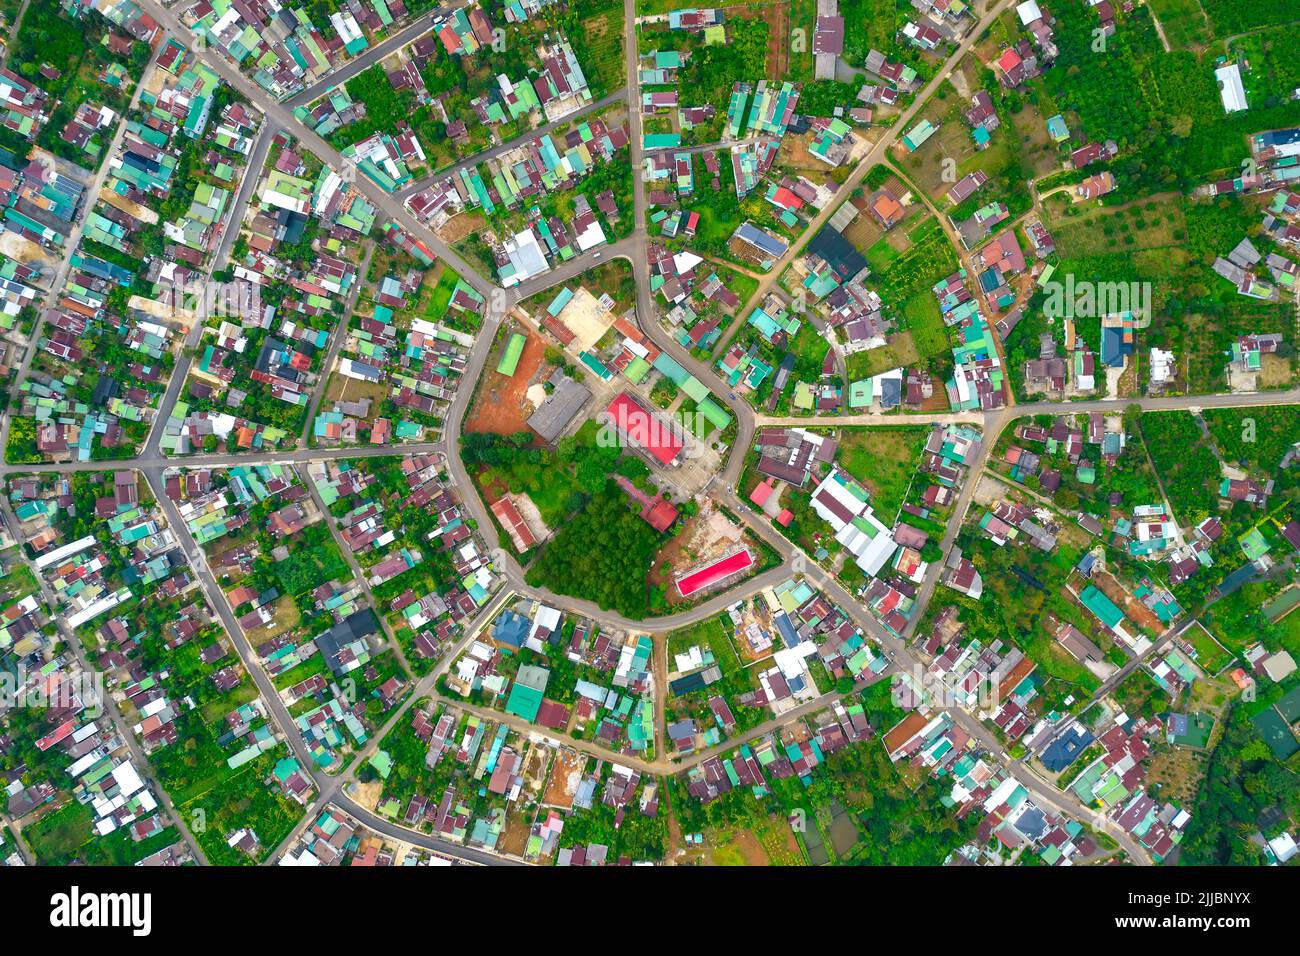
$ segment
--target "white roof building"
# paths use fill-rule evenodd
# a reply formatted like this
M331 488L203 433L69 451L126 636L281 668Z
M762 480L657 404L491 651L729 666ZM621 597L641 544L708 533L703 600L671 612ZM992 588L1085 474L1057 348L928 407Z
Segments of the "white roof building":
M1262 667L1267 676L1275 682L1280 682L1298 669L1295 661L1287 650L1281 650L1266 658L1262 663Z
M535 611L530 630L526 639L526 645L531 649L539 653L543 652L543 638L539 636L539 632L546 631L548 636L558 631L561 620L561 612L557 609L544 604L539 604Z
M827 476L813 492L811 503L815 511L835 529L836 540L853 555L858 566L867 574L874 577L894 555L897 545L889 529L875 516L867 494L851 477L836 469Z
M580 250L584 252L607 241L606 237L598 221L593 218L584 230L578 234L575 240Z
M1153 346L1150 353L1150 380L1152 385L1164 385L1173 378L1175 370L1175 358L1172 351L1165 351Z
M1280 863L1286 863L1296 855L1299 849L1293 837L1289 833L1285 832L1268 842L1269 848Z
M1017 13L1022 24L1026 26L1042 18L1041 10L1035 0L1026 0L1017 6Z
M1215 77L1219 87L1225 113L1230 113L1244 110L1248 108L1239 66L1234 63L1215 69Z
M508 274L502 274L502 285L507 288L546 272L549 268L545 255L532 229L526 229L503 241L503 249L514 269Z

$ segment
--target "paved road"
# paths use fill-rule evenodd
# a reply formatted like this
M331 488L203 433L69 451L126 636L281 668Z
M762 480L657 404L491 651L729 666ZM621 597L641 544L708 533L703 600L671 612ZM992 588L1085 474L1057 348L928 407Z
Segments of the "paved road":
M774 416L754 414L756 426L805 427L909 426L916 427L931 424L960 424L983 425L985 417L981 412L955 412L915 413L903 412L899 413L878 413L835 415L793 416Z
M263 113L266 119L292 134L304 148L335 169L346 169L351 165L325 140L296 119L289 104L277 101L245 76L218 51L206 47L191 50L191 54L210 68L228 84L244 96ZM430 230L414 219L395 196L386 192L364 175L357 175L355 186L378 210L408 233L426 243L434 253L452 266L480 293L489 296L494 286L475 271L452 249ZM193 44L193 32L181 23L177 15L156 0L140 0L140 6L156 19L163 28ZM344 69L361 70L374 63L385 46L381 45L358 58Z
M115 158L126 130L126 113L118 117L116 127L93 178L82 196L83 205L74 225L63 246L64 252L50 285L49 302L53 303L61 294L72 267L71 259L79 249L88 220L87 212L98 202L99 194L111 169L111 161ZM52 304L41 312L36 321L9 390L10 395L17 396L35 358L43 324L49 315L57 310L57 306ZM9 432L13 417L12 413L6 413L0 423L0 449L7 448ZM165 44L165 39L157 45L142 76L148 75ZM143 87L142 81L136 87L131 99L128 112L137 108Z
M235 242L239 234L245 211L257 184L271 144L279 128L269 120L264 120L255 136L254 144L244 168L243 179L220 245L214 258L213 271L219 271L227 266Z
M158 780L156 771L144 752L142 745L125 719L117 702L106 687L102 689L101 711L108 717L123 745L129 750L132 763L149 783L165 814L174 823L195 860L202 865L209 864L206 856L192 834L187 821L177 811L169 795ZM65 644L75 656L84 674L99 673L90 660L83 642L67 625L63 617L55 613L52 619ZM57 596L24 547L19 547L21 557L36 580L46 606L52 610L58 607ZM0 496L0 515L17 541L22 541L19 522L7 497Z
M915 97L859 162L855 169L838 189L834 197L789 246L786 253L759 283L749 300L737 314L745 315L763 300L789 265L796 261L807 244L860 185L872 167L888 157L888 151L906 132L912 119L917 115L988 28L999 16L1013 5L1014 0L998 0L955 49L935 76ZM732 339L744 324L735 321L728 331L721 336L712 354L715 359L722 355Z
M324 398L335 362L343 344L348 339L350 322L348 317L352 315L362 287L369 272L375 246L371 243L366 245L365 252L357 273L357 279L346 300L343 314L345 318L337 323L330 333L328 350L318 372L318 378L313 386L306 416L300 432L298 445L301 449L307 447L317 413Z
M487 859L478 851L403 828L395 835L393 823L359 806L346 793L338 791L338 782L318 769L278 692L247 639L212 571L205 554L194 540L174 503L165 494L162 469L156 467L143 471L152 491L174 532L211 604L227 633L245 669L256 685L262 700L270 710L274 725L280 728L280 735L288 744L304 770L310 774L318 790L338 802L369 829L398 836L403 840L446 855L482 863L506 863L505 859L494 857Z
M648 206L645 185L638 176L634 183L635 230L629 238L577 258L513 290L500 290L475 272L431 232L412 219L397 199L362 178L357 184L382 213L425 242L488 299L487 313L463 379L475 382L481 375L498 329L516 302L570 279L603 260L622 257L630 262L637 286L637 315L644 334L711 388L737 419L737 433L726 465L714 483L718 496L783 557L782 565L686 611L644 621L627 620L589 604L527 587L519 563L498 551L505 586L497 600L483 610L431 673L417 683L415 692L384 726L394 727L418 698L433 696L434 683L510 593L532 594L612 627L641 632L675 629L710 617L737 600L789 576L797 551L763 516L754 514L733 490L758 420L746 402L733 397L709 367L684 351L661 326L649 288L648 235L644 227ZM381 448L302 449L263 455L198 455L173 463L158 455L156 443L138 458L126 461L0 466L0 475L22 472L77 472L129 466L142 470L195 567L195 573L291 748L306 768L314 766L293 723L238 624L216 580L175 507L162 492L162 473L167 466L221 467L254 459L293 463L384 454L434 452L446 455L453 480L488 546L500 545L496 530L459 456L459 434L474 389L462 388L449 408L443 438L436 442ZM1134 403L1147 410L1199 407L1247 407L1300 402L1300 388L1283 393L1030 404L1014 410L1022 414L1120 411ZM381 732L355 757L349 770L335 778L312 772L322 799L336 800L368 827L461 859L483 862L503 862L411 831L358 807L347 792L348 782ZM286 104L275 103L223 59L205 50L200 57L266 114L267 123L289 131L326 162L342 167L342 157L293 118ZM1044 803L1087 820L1090 811L1036 776L1032 769L1005 756L997 737L974 716L952 709L953 719L992 753L1002 756L1008 769ZM822 577L818 583L903 667L925 666L908 644L889 633L832 578ZM997 3L888 135L866 155L840 192L853 189L991 20L1009 7L1010 0ZM985 458L972 468L944 535L945 548L950 545L965 514ZM1012 416L1011 409L983 417L985 457ZM643 159L640 111L632 108L629 115L632 166L637 168ZM141 0L143 7L180 36L189 33L157 0ZM627 100L636 105L640 91L635 56L628 56ZM635 51L634 0L625 0L627 49ZM790 259L834 210L833 202L790 251ZM851 418L815 416L797 419L800 424L845 425ZM383 45L344 68L358 72L384 54ZM1115 836L1137 863L1146 856L1125 833ZM897 424L908 419L902 416L863 416L862 424ZM831 704L839 695L831 694L805 705L810 713ZM690 764L653 762L656 772L672 772ZM764 282L769 287L781 271L778 267ZM938 421L955 416L914 416Z
M265 120L261 125L254 141L239 190L230 210L219 245L210 267L205 276L195 316L186 336L183 349L174 367L151 426L144 448L145 456L160 455L160 444L166 422L179 398L194 360L194 351L200 343L213 297L212 276L226 267L235 241L240 232L245 211L252 195L269 151L270 144L278 130Z
M420 37L431 29L431 23L434 18L451 10L471 5L467 2L442 5L424 14L392 36L375 46L368 49L356 58L333 70L300 92L289 97L283 102L291 108L310 104L336 86L348 81Z
M404 201L411 196L467 167L474 167L506 153L560 127L565 127L586 116L626 100L627 90L620 89L572 113L538 127L513 139L453 163L398 190L395 195Z

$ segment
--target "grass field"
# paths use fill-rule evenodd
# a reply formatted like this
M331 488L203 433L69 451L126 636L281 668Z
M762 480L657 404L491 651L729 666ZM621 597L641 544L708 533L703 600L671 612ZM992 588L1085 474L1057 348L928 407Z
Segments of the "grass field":
M1211 29L1198 0L1148 0L1148 4L1161 28L1171 50L1187 49L1206 46L1212 39Z
M1300 19L1300 0L1269 0L1265 2L1244 2L1240 0L1201 0L1201 4L1214 26L1215 36L1222 36L1244 32L1258 27L1282 24Z
M829 348L829 344L810 322L804 322L789 345L790 350L796 355L796 373L806 378L814 378L819 374Z
M885 272L899 257L899 252L883 237L872 245L865 254L871 268L877 272Z
M16 601L36 592L40 588L33 573L23 561L19 552L15 551L4 556L8 571L0 581L0 594L5 602Z
M130 866L180 839L179 832L171 825L144 841L136 842L130 837L128 827L122 827L107 836L97 836L93 829L94 816L90 807L76 802L70 802L24 829L24 836L41 865L65 865L76 862L104 866Z
M1186 223L1183 215L1181 197L1174 195L1160 195L1115 207L1093 207L1081 212L1074 206L1048 223L1060 255L1064 257L1103 255L1115 251L1117 247L1135 251L1175 245L1185 233ZM1059 204L1053 204L1055 211L1060 209Z
M887 345L877 348L851 354L846 359L846 369L849 379L853 381L868 377L896 368L909 366L919 360L920 355L912 333L907 331L890 336Z
M440 321L448 311L450 299L461 277L454 269L444 266L441 271L437 283L430 293L424 312L425 316L434 321Z
M813 80L814 70L814 58L812 50L812 39L816 24L816 0L791 0L789 16L789 35L778 39L789 46L789 68L787 72L788 78L795 82L807 82ZM796 50L796 31L802 31L802 42Z
M624 81L624 66L622 44L623 8L619 5L614 5L605 10L586 17L582 20L583 40L587 55L580 59L594 97L600 97L620 87Z
M943 321L939 306L933 294L928 291L916 293L905 302L902 309L907 329L911 335L920 358L928 358L947 352L950 346L948 330Z
M891 427L844 428L839 431L839 462L846 471L861 482L873 496L873 505L885 521L891 520L903 502L930 429L925 426L889 426Z
M1197 662L1206 673L1212 676L1218 673L1232 661L1233 657L1231 653L1224 648L1201 626L1193 626L1184 632L1184 636L1191 644L1198 654Z
M748 301L758 287L759 280L752 277L728 268L716 265L715 270L725 286L739 298L742 304Z
M923 292L929 294L934 283L958 269L958 261L949 240L937 220L928 217L907 234L914 244L885 269L878 290L883 300L899 308L913 296Z

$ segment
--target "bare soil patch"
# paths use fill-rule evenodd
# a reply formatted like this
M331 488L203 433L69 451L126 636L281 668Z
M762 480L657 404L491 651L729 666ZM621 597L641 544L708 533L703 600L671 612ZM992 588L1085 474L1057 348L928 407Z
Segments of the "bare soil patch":
M496 353L490 358L470 417L465 426L466 432L508 435L528 430L527 419L533 409L525 401L525 394L544 357L545 343L538 334L525 327L516 328L528 338L514 375L506 376L495 372Z

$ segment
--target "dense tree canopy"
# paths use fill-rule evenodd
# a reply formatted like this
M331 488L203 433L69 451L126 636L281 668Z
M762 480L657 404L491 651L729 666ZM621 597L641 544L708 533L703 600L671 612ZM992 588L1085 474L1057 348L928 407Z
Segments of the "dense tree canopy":
M1292 817L1300 810L1300 776L1277 760L1248 721L1245 707L1238 704L1231 713L1224 736L1211 756L1207 778L1196 805L1182 846L1181 863L1197 865L1257 865L1261 862L1259 852L1245 837L1257 828L1259 813L1276 806Z
M641 617L647 610L646 576L658 544L659 535L639 518L620 489L608 481L572 520L560 529L528 571L527 584L595 602L603 608L631 617Z

